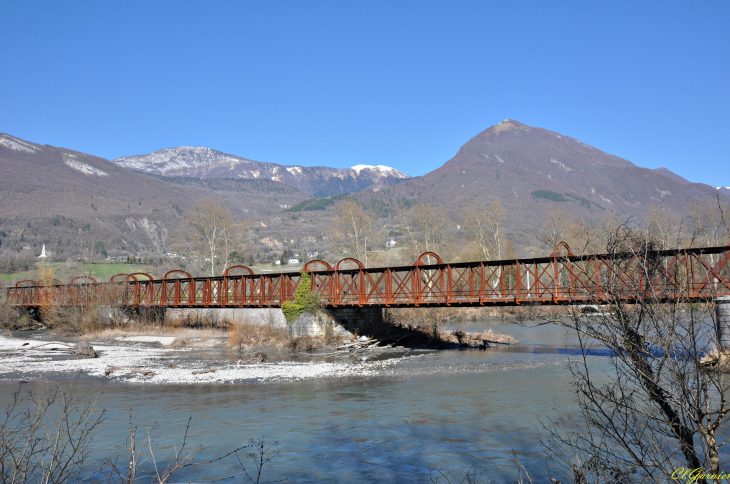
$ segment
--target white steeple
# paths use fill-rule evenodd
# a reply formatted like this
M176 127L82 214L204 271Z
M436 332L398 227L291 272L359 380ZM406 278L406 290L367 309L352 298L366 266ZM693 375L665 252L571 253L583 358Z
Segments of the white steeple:
M44 259L48 257L46 253L45 246L45 244L43 244L42 249L42 251L39 257L39 258Z

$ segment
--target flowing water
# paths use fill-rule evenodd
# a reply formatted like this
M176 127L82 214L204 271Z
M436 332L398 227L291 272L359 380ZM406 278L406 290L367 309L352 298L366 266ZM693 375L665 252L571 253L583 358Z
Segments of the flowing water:
M204 446L195 454L200 461L222 455L254 438L264 436L267 441L279 441L280 454L265 469L265 479L287 478L287 482L428 482L430 468L465 470L474 465L492 481L516 482L514 452L529 471L543 480L557 471L548 469L535 433L541 419L575 411L575 396L566 364L577 346L565 329L550 325L529 328L498 321L463 324L462 329L473 331L492 327L496 332L509 334L522 341L521 345L480 350L427 352L397 357L396 361L347 363L354 370L318 378L231 382L160 384L116 382L103 385L101 404L108 416L94 442L94 458L112 455L125 440L130 413L140 428L156 422L155 443L163 454L180 441L189 416L193 418L187 442ZM236 474L236 459L189 469L175 479L198 482ZM18 381L0 381L0 404L4 405ZM600 354L590 357L598 368L608 364L609 358ZM26 387L43 390L53 383L31 381Z

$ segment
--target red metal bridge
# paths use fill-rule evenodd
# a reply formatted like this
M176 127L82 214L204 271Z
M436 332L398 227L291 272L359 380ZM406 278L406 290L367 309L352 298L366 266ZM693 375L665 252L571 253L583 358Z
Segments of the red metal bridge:
M61 281L22 281L7 289L7 301L14 305L32 307L54 304L69 306L93 303L175 308L246 307L279 307L284 301L291 301L304 273L311 275L311 290L320 295L326 307L415 307L541 304L597 304L619 297L630 302L644 296L663 301L702 299L730 294L730 246L652 251L614 255L602 254L575 256L564 242L548 257L515 260L445 263L434 253L423 253L411 266L367 268L354 258L343 259L334 266L320 260L308 262L300 272L258 274L244 266L231 267L221 277L193 277L184 271L170 271L158 280L145 273L121 274L112 277L110 282L100 283L90 278L77 278L64 285Z

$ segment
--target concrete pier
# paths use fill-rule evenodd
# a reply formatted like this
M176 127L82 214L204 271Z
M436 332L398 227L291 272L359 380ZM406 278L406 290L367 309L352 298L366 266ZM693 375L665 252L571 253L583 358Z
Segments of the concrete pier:
M719 343L722 349L726 350L730 350L730 297L719 297L715 299L716 308L717 334L718 332Z
M183 308L169 308L165 315L167 320L182 320L194 324L198 321L205 321L212 324L231 323L243 323L263 325L270 325L283 328L287 326L286 320L280 308L193 308L189 309Z
M210 324L233 323L243 323L264 325L268 324L280 328L287 328L290 333L295 336L323 336L327 324L334 324L341 328L334 328L338 332L345 330L353 334L366 335L376 334L382 329L383 321L383 313L381 308L362 308L338 308L325 310L319 316L303 315L294 323L288 325L280 308L173 308L167 309L164 316L168 321L176 320L193 325L203 323Z

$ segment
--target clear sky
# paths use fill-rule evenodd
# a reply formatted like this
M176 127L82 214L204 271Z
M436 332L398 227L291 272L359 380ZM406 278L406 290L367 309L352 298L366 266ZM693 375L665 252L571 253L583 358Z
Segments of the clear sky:
M417 176L443 165L473 135L508 118L557 131L649 168L664 166L693 181L730 186L730 0L638 2L534 2L320 1L48 2L0 0L0 131L36 142L66 147L111 159L176 146L205 146L252 159L276 163L346 167L358 164L385 164Z

